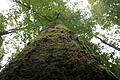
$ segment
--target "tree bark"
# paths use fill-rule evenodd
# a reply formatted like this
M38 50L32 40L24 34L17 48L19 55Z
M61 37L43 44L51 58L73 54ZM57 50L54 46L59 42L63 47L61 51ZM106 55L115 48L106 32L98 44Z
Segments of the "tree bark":
M40 33L36 39L32 41L25 47L21 53L16 56L16 58L11 61L10 62L1 72L0 75L0 80L118 80L115 75L108 71L99 64L90 53L85 46L77 41L69 29L65 28L64 25L57 23L54 24L56 25L53 25L54 21L52 24L52 27L49 27L40 32Z

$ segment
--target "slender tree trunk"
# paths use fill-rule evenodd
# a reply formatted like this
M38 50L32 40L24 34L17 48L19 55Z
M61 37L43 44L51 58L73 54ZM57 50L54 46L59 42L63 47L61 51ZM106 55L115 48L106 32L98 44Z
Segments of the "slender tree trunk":
M83 44L79 43L78 42L74 37L70 30L64 27L64 25L60 24L57 22L52 22L50 27L47 28L42 31L41 32L38 37L24 48L22 52L5 67L0 74L0 80L119 80L110 72L109 72L103 68L101 66L91 55L88 50L87 50Z

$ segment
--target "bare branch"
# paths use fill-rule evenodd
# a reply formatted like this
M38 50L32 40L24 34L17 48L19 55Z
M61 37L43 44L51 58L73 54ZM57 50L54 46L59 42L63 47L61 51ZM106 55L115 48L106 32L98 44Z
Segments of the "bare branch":
M15 32L15 29L11 29L7 31L0 32L0 36L1 36L11 33Z
M107 43L106 41L101 39L100 37L96 36L95 37L101 41L103 43L119 51L120 51L120 48L115 46L115 45Z

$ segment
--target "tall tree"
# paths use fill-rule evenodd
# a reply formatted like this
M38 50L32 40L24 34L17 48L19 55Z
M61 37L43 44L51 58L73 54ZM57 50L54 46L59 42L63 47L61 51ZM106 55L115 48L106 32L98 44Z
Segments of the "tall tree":
M87 80L118 80L114 74L108 71L99 64L90 53L88 49L86 48L84 44L80 43L76 39L73 35L70 30L66 28L57 20L51 23L49 27L42 31L41 32L35 40L29 43L27 47L20 53L22 54L17 55L15 59L12 60L9 64L0 74L0 79L3 80L57 80Z
M96 18L102 18L99 16L86 16L87 14L88 13L84 10L79 9L74 11L75 10L72 10L66 5L67 1L66 2L62 0L33 0L35 1L29 0L15 0L13 1L17 4L10 10L10 13L8 13L4 23L5 25L7 24L12 26L14 28L7 31L9 35L9 33L15 32L15 37L20 43L24 42L26 44L29 40L31 43L31 40L38 36L39 32L43 30L47 30L50 22L52 22L58 19L68 28L75 34L73 35L79 38L76 38L79 44L81 42L88 50L90 54L95 55L95 58L104 65L108 67L113 71L119 76L120 72L119 73L119 66L118 66L120 61L117 57L117 59L114 59L114 54L109 55L105 53L100 54L101 52L98 45L92 44L90 40L95 36L96 37L102 42L106 44L106 42L108 40L102 40L99 36L98 38L98 34L93 32L96 24L101 23L102 23L102 19L101 22L98 20L101 20ZM17 43L14 46L17 51L17 53L14 55L12 56L14 57L17 55L21 54L21 57L24 53L24 49L21 53L18 53L22 50L20 50L21 45ZM114 62L112 63L109 62L109 58L113 58ZM3 30L1 33L7 32ZM13 62L13 64L16 64L14 61ZM115 69L113 68L118 67L117 69ZM101 72L100 70L100 75L102 75ZM14 69L16 69L15 67L13 70L14 73ZM30 44L34 44L34 42ZM75 40L75 44L77 44L76 42ZM110 45L108 42L107 44ZM26 56L25 54L23 57ZM12 63L11 61L10 66ZM76 4L77 3L73 4L76 5ZM94 15L94 13L91 14ZM115 49L116 47L116 46L114 47ZM108 74L106 73L105 73L106 75ZM22 60L21 60L20 61L24 61ZM102 80L104 77L103 75L103 77ZM113 45L111 46L113 47ZM84 51L86 51L85 49ZM18 59L19 60L19 56ZM28 57L24 57L26 58ZM17 59L16 57L15 59ZM25 61L27 61L26 59ZM111 66L112 64L112 68ZM6 74L5 76L7 76ZM14 76L13 74L12 76ZM15 76L14 78L16 78ZM73 41L74 43L74 40ZM31 48L32 50L32 47ZM99 72L98 73L99 75Z

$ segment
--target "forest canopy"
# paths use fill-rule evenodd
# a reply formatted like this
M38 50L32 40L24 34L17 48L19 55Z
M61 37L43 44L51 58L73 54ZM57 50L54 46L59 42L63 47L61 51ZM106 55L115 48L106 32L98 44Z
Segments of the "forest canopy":
M86 45L90 51L92 55L94 55L97 60L104 66L109 70L113 71L120 79L120 43L119 45L120 39L120 14L119 16L120 10L120 0L87 0L86 2L88 3L86 7L82 8L78 7L85 1L78 0L71 2L73 0L13 0L10 2L14 3L13 7L9 10L7 14L0 13L0 44L1 48L0 49L0 53L1 69L5 66L1 63L6 55L12 55L9 58L7 63L18 54L25 47L27 43L35 38L36 38L40 31L48 27L49 23L53 21L58 19L62 21L62 23L74 33L76 37L78 37L79 41Z

